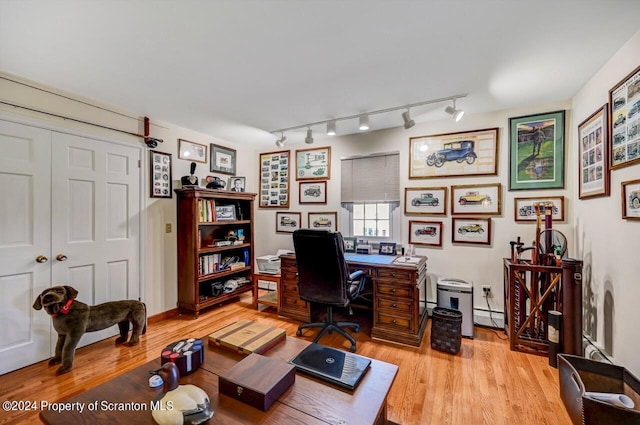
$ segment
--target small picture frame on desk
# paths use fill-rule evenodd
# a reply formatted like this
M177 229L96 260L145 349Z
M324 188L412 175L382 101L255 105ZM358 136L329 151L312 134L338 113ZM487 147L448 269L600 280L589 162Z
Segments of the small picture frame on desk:
M380 242L379 245L379 252L377 252L381 255L396 255L396 243L392 242Z
M346 253L355 253L356 251L356 243L357 239L354 237L345 237L343 238L344 244L344 248Z

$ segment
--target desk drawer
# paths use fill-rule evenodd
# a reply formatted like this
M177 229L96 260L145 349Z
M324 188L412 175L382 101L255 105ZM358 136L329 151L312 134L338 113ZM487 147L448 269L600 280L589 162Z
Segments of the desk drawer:
M408 282L414 280L414 272L409 270L392 269L388 269L380 268L377 274L379 279L394 280L406 281Z
M409 285L402 285L381 283L379 280L375 284L376 291L376 295L384 295L396 297L412 299L413 295L413 286Z
M284 296L282 300L282 304L285 308L289 309L293 308L294 309L303 309L301 310L307 309L307 302L299 298L287 296Z
M375 325L378 326L396 329L401 330L412 331L414 326L413 325L413 319L395 315L391 313L379 312L376 315Z
M289 283L294 282L292 283L297 283L298 280L297 269L292 270L294 271L283 269L281 269L281 281L284 282Z
M403 313L411 313L413 304L411 300L403 299L389 299L380 297L376 297L376 305L377 309L381 310L385 310L392 315L394 312Z

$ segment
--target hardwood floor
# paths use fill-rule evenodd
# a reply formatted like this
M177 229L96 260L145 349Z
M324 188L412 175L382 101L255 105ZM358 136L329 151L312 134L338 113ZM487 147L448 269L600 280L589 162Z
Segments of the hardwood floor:
M572 424L560 399L557 370L549 366L546 357L510 351L504 332L476 327L475 339L463 339L461 351L454 356L430 348L430 322L421 347L414 348L371 340L367 312L356 313L362 327L357 337L359 354L399 365L399 372L388 398L388 419L399 424L435 424L550 425ZM299 322L279 318L273 309L257 311L252 308L251 294L240 297L240 301L204 311L196 321L189 315L171 317L150 324L146 335L142 337L140 345L133 348L113 345L115 337L77 350L73 369L70 373L57 377L54 373L57 366L51 367L44 361L0 377L0 401L6 400L48 402L60 401L86 390L147 362L159 358L161 349L173 341L185 337L201 337L227 324L244 319L260 321L285 329L288 336L294 336ZM38 422L38 411L8 412L0 410L0 424L29 424ZM347 350L349 344L335 333L322 338L321 343ZM312 340L316 332L309 330L303 335L303 339Z

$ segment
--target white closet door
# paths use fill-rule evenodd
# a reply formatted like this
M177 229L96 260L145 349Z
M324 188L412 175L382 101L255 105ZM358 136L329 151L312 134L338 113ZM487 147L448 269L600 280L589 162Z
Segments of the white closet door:
M54 164L52 172L52 284L57 285L70 285L79 291L78 300L93 305L109 301L127 299L140 299L140 170L139 166L140 150L132 147L66 134L53 132L52 164ZM80 345L86 345L118 333L117 325L107 330L85 334Z
M49 358L52 334L49 316L42 311L33 310L32 305L36 297L50 285L52 259L50 254L51 230L50 222L51 200L50 185L51 165L51 132L36 128L0 120L0 343L0 374ZM47 262L36 262L40 255L42 260Z

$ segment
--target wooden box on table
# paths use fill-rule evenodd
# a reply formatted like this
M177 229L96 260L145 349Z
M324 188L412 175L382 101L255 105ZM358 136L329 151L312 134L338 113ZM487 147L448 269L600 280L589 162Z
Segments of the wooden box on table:
M265 411L276 401L278 397L290 387L295 382L295 366L283 361L253 353L219 376L219 389L221 393Z

